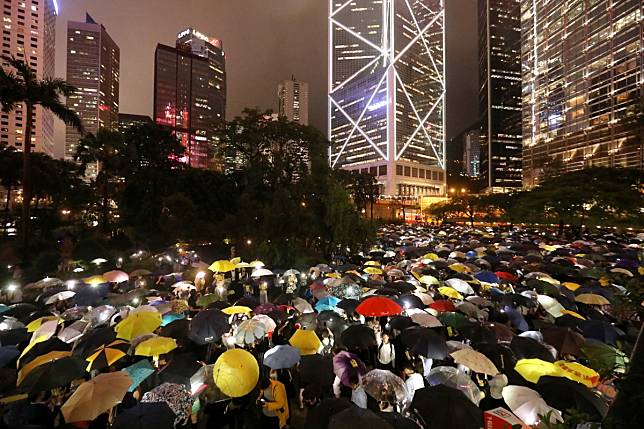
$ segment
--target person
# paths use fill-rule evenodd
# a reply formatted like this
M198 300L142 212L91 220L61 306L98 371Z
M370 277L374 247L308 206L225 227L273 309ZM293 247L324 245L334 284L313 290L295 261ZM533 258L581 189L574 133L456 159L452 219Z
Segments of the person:
M424 382L423 376L417 372L412 363L408 363L410 364L405 365L403 372L406 378L405 382L409 396L410 401L413 400L414 395L416 390L421 389L425 387Z
M262 408L261 427L269 429L281 429L286 427L290 416L287 396L284 384L276 380L273 380L267 373L260 382L260 395L258 399L258 403Z
M377 368L387 370L393 371L395 367L395 361L396 357L395 348L391 342L390 343L390 338L388 333L385 332L378 336L377 335L377 340L378 346L376 358L376 364Z

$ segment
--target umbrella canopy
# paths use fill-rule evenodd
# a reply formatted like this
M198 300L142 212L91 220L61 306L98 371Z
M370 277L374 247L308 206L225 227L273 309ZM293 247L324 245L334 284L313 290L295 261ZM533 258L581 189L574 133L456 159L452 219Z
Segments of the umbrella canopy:
M292 346L297 348L302 356L316 354L322 346L322 344L315 332L310 330L298 329L292 336L289 340L289 342Z
M392 299L382 296L373 296L365 299L358 306L355 311L361 315L369 317L392 316L402 313L402 307Z
M585 386L574 381L564 378L548 376L540 377L540 379L535 389L541 394L548 404L562 410L574 409L590 416L591 421L602 421L606 415L609 406L598 396Z
M95 419L100 415L121 402L132 381L127 373L123 371L100 374L92 379L81 384L62 406L61 411L66 422L69 423L81 421L91 421Z
M155 311L143 311L141 312L133 313L117 324L114 329L117 334L117 338L124 339L130 341L134 338L144 334L147 334L152 332L161 326L162 320L161 314Z
M256 385L259 378L259 367L253 355L246 351L241 349L234 349L224 352L217 360L213 368L213 375L216 386L225 394L231 397L239 397L244 396L251 392Z
M108 281L114 283L121 283L126 282L128 281L130 276L126 273L122 271L117 270L113 270L107 272L103 274L103 277Z
M232 315L243 314L249 316L250 316L251 312L252 312L251 308L250 308L246 306L236 305L237 306L232 306L224 308L222 312L228 315Z
M333 372L340 380L343 385L354 388L353 387L358 384L363 375L367 372L365 364L360 359L357 355L344 351L337 353L333 358Z
M127 372L131 380L131 383L128 389L129 392L133 392L142 382L155 372L155 370L152 366L149 361L144 359L139 361L134 364L127 367L122 370Z
M274 274L273 272L267 269L263 268L259 268L255 270L251 273L251 277L256 278L262 277L265 276L273 276Z
M157 337L150 338L138 344L135 348L135 354L142 356L159 356L168 353L173 350L177 348L177 344L175 339L161 336L155 336Z
M575 301L578 302L590 305L606 305L610 304L610 301L601 295L589 293L583 293L575 297Z
M49 305L50 304L54 304L58 302L64 301L69 299L76 295L75 291L71 291L67 290L69 291L62 291L50 296L45 300L45 304Z
M352 325L342 332L340 339L341 344L342 344L351 350L366 350L377 345L377 343L374 331L366 325Z
M267 333L267 329L265 325L262 321L255 319L249 319L240 323L234 330L234 334L237 344L244 345L251 345L264 338Z
M323 387L331 387L334 382L333 363L331 358L317 354L312 354L314 355L302 356L300 366L299 368L300 378L303 383Z
M560 372L557 367L553 363L537 359L521 359L517 361L514 369L526 380L532 383L537 383L542 376L558 376Z
M560 354L568 354L576 356L581 356L581 348L584 344L585 341L583 336L567 327L549 327L541 330L545 342L555 347Z
M350 406L339 412L330 418L328 427L335 429L355 429L356 425L367 427L371 429L395 429L388 423L371 410L362 408L355 406Z
M419 418L423 427L430 429L457 428L462 429L479 429L484 426L482 411L465 396L461 391L443 385L431 386L433 387L423 388L415 391L414 397L411 405L411 409Z
M143 403L151 402L152 403L165 402L175 415L174 421L175 425L186 420L191 414L192 399L189 391L184 385L172 383L164 383L145 393L140 401Z
M217 273L224 273L232 271L234 271L236 268L235 264L228 260L220 260L213 262L208 268L209 270L214 272Z
M502 395L504 400L513 413L525 423L531 426L538 424L543 416L550 415L550 423L555 423L556 421L563 422L563 418L560 411L549 406L541 397L538 392L527 387L511 385L503 388Z
M378 401L386 401L391 403L395 402L402 406L401 408L406 408L406 404L410 401L409 394L405 382L395 374L388 370L375 369L368 372L362 379L362 385L366 393Z
M193 341L199 344L207 344L218 340L222 335L230 330L230 325L228 321L228 315L222 311L217 309L208 309L198 312L196 315L190 322L190 329L189 338Z
M298 349L289 345L278 345L268 350L264 355L263 364L272 369L282 369L291 368L300 362L300 353Z
M127 355L127 352L130 346L129 342L122 340L116 340L108 344L98 348L95 353L86 358L88 364L86 369L87 371L104 369L110 366Z
M554 364L558 371L558 375L562 376L584 385L590 388L594 388L599 384L600 376L596 371L577 362L557 361Z
M499 374L499 371L491 360L481 353L471 349L462 349L451 353L452 357L456 363L463 365L476 372L492 376Z
M446 286L438 287L438 291L440 294L452 299L459 300L463 300L464 298L463 297L458 291L451 287Z
M439 385L441 384L462 391L472 402L478 406L482 397L481 392L470 376L453 367L443 366L437 366L439 367L432 368L427 376L427 380L431 386Z
M175 415L166 402L143 402L132 407L117 415L111 429L172 429L174 426Z
M334 296L328 296L321 299L316 303L315 308L318 312L320 312L326 310L335 310L338 304L341 300L338 298Z
M18 389L23 392L36 392L48 390L66 385L75 379L82 378L85 373L85 363L82 359L71 356L71 352L58 352L54 351L46 354L35 359L24 366L18 373Z

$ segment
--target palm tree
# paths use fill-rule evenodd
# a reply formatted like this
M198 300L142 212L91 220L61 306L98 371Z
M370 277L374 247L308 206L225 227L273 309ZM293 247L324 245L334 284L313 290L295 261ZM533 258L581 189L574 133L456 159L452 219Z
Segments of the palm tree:
M19 105L24 104L26 109L26 115L23 145L23 160L22 183L23 193L22 216L22 228L23 242L26 253L28 249L30 218L30 206L32 194L31 185L31 170L30 166L31 152L31 139L33 131L33 120L35 107L39 105L50 111L67 125L74 126L82 133L82 125L79 116L65 105L61 98L69 96L74 92L75 88L67 84L64 80L56 78L46 78L42 80L38 79L35 72L25 61L13 58L2 58L15 72L4 66L0 71L0 102L3 112L10 112Z

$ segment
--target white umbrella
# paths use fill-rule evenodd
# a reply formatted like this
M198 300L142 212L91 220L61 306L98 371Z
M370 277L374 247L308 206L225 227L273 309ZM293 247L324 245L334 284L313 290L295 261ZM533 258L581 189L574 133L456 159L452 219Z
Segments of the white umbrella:
M503 398L510 409L515 415L525 423L531 426L536 425L540 423L540 416L547 416L550 412L550 423L563 422L563 418L561 412L549 406L537 392L529 388L521 386L510 385L503 388L502 394Z
M59 339L66 343L71 343L83 336L85 330L89 324L89 321L83 320L78 320L62 330L58 335Z
M174 289L177 288L183 288L191 286L193 286L192 282L188 281L180 281L175 283L170 287Z
M271 271L267 269L263 268L258 268L252 272L251 277L256 278L258 278L264 276L271 276L275 274Z
M551 315L556 318L557 318L563 315L562 311L564 308L557 300L549 296L545 295L538 295L537 299L540 305Z
M24 328L25 326L23 323L16 319L12 317L11 317L6 316L0 323L0 331L2 331L14 329Z
M91 323L92 327L95 327L108 322L109 320L117 311L115 308L109 305L104 305L91 309L85 317L86 321L87 319Z
M96 258L92 260L91 263L98 265L102 264L103 263L107 262L107 260L103 258Z
M118 270L114 270L106 272L102 275L109 281L115 283L120 283L127 282L129 279L129 275L126 273L122 271Z
M46 277L37 282L29 284L25 286L25 289L43 289L48 287L59 286L63 284L63 281L59 279Z
M314 311L312 307L307 301L302 298L297 297L293 299L293 305L299 312L304 314L309 313L313 313Z
M45 304L52 304L72 298L76 293L73 291L63 291L52 295L46 299Z
M260 321L256 319L249 319L244 321L237 326L234 331L234 336L237 344L251 344L258 340L262 339L267 333L267 329L265 325Z
M473 295L475 292L469 284L463 280L458 278L452 278L445 281L446 284L459 292L463 294L469 295Z
M293 269L290 269L285 272L284 272L283 276L297 276L301 274L301 272L297 270Z
M266 332L272 332L275 330L276 326L276 322L270 317L264 314L260 314L253 316L251 320L255 320L260 322L265 326L266 330Z

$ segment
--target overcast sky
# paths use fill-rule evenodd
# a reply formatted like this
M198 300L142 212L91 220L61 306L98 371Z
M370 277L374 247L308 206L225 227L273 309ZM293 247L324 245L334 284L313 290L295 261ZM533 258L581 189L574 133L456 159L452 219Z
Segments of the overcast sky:
M228 95L227 114L229 118L239 114L244 107L277 108L277 83L294 75L299 80L310 82L310 118L312 125L326 131L327 10L329 0L58 0L60 8L56 32L56 74L64 78L66 70L66 27L69 20L84 20L86 10L98 22L102 23L121 50L120 112L152 115L154 51L157 43L173 45L177 33L190 26L208 35L222 40L227 58ZM445 0L447 4L447 50L448 116L447 133L450 138L476 120L478 76L477 71L476 0ZM61 154L64 137L64 128L60 124L57 128L57 140Z

